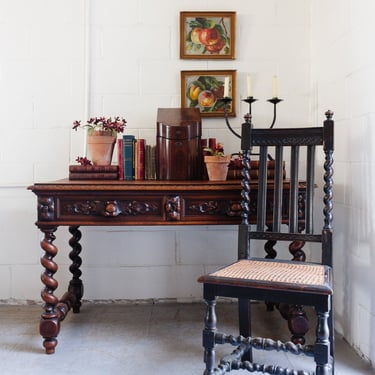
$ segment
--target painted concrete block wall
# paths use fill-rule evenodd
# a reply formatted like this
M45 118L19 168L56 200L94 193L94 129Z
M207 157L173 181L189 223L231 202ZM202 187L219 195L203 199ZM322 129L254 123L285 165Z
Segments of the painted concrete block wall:
M373 19L375 4L372 0L338 0L328 1L320 0L312 2L312 61L313 83L315 91L315 117L330 107L335 112L336 130L334 221L335 276L336 292L335 297L336 319L336 329L342 332L347 340L361 353L375 364L375 295L373 287L375 283L374 226L374 214L373 189L375 182L375 157L374 153L375 135L375 52L373 46L373 37L375 30Z
M122 115L129 121L125 132L144 138L154 144L157 107L180 107L180 70L236 69L238 74L237 115L231 122L238 129L247 110L240 100L246 96L246 74L253 74L253 93L259 100L254 107L254 122L259 126L266 126L271 122L272 106L265 100L272 96L272 75L279 75L279 96L286 100L280 105L278 126L292 126L310 121L310 62L309 58L310 8L298 0L233 1L191 0L187 1L159 0L122 1L118 0L44 0L32 1L10 0L0 2L0 114L2 119L0 129L0 201L2 209L0 232L1 247L0 260L0 299L38 300L41 288L39 259L42 254L39 244L41 236L34 224L36 217L36 198L25 188L34 182L47 181L66 177L69 164L85 152L83 134L71 131L71 121L93 115ZM236 258L236 226L206 227L82 228L84 297L90 299L139 299L158 298L195 299L201 297L201 287L195 280L202 273ZM184 10L228 10L237 12L237 58L232 61L194 60L179 60L179 12ZM56 295L64 293L69 280L68 229L59 227L55 243L60 250L56 258L59 268L55 276L59 283ZM223 119L203 119L203 135L223 141L227 152L239 151L239 142L226 130ZM295 54L296 45L300 51Z

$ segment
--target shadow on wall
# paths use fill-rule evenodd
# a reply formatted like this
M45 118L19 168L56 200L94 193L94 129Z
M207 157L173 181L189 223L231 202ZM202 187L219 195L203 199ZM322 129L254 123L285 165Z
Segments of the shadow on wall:
M342 279L344 289L341 296L343 300L343 310L340 318L343 328L344 337L358 352L366 358L375 358L375 344L374 340L375 330L375 294L373 290L375 283L375 274L374 270L375 262L374 246L375 230L375 216L373 190L375 183L375 171L373 167L375 156L371 147L364 149L363 144L365 138L372 140L375 136L374 130L369 121L365 120L363 128L356 132L356 137L350 139L351 148L361 150L354 161L349 165L346 190L350 195L347 200L348 204L340 207L340 220L342 224L339 246L335 248L336 254L336 262L341 264L338 271L336 267L335 275Z

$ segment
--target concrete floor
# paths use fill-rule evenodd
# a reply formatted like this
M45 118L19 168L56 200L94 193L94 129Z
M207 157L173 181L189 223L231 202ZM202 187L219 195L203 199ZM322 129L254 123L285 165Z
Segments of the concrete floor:
M171 303L143 304L109 303L101 304L84 302L80 314L70 313L62 324L55 355L45 355L42 346L42 340L38 332L38 323L41 310L40 305L0 305L0 373L4 375L33 374L49 373L54 375L65 374L96 374L149 375L174 374L185 375L202 374L204 367L202 359L201 335L204 313L204 303L186 304ZM374 374L369 365L358 357L342 338L336 337L336 375ZM258 303L254 308L254 316L265 315L267 328L264 332L257 326L253 335L278 331L288 340L288 332L278 312L265 313L264 306ZM295 368L303 362L308 369L312 369L312 359L280 353L269 353L255 352L257 363L267 356L267 363L273 363L276 359L283 365ZM235 333L235 323L232 319L232 313L236 314L236 305L232 303L219 303L217 310L219 320L218 325L227 333ZM241 370L235 373L249 373Z

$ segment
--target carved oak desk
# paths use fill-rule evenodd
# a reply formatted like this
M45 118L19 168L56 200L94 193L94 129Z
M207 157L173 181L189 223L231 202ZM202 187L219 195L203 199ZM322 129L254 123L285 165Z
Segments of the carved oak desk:
M136 225L140 226L153 225L227 225L241 223L241 183L238 179L220 182L200 181L112 181L98 180L82 181L60 180L47 183L36 183L28 188L37 195L37 226L44 234L41 244L44 254L40 261L44 269L41 278L44 288L41 294L44 304L40 322L40 333L44 339L43 344L47 354L54 353L61 324L70 309L77 314L80 310L83 287L80 268L82 261L80 256L81 248L79 241L81 237L80 226L119 226ZM53 244L55 237L54 233L59 226L68 226L72 237L68 243L72 249L69 256L72 262L70 269L72 276L67 292L59 300L54 293L58 283L54 276L58 267L54 259L58 251L57 247ZM252 199L251 213L255 219L256 200ZM288 199L288 188L285 182L283 199ZM255 198L257 193L254 186L250 195ZM284 208L282 215L288 216Z

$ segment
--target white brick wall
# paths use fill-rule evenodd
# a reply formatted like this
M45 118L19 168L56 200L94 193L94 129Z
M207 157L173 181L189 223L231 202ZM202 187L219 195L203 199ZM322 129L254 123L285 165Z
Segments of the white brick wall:
M335 191L334 222L335 276L336 292L335 296L336 318L336 327L355 348L374 363L375 355L374 335L375 331L375 294L373 288L375 282L374 227L374 205L372 193L375 182L375 156L373 151L375 139L375 85L375 52L372 46L375 29L373 18L375 3L371 0L335 0L329 1L320 0L312 2L312 40L313 50L312 57L313 83L316 88L317 101L314 115L319 118L322 112L329 108L334 109L336 122L335 163Z
M72 121L88 115L124 115L128 121L127 132L154 142L157 107L178 107L180 103L180 70L237 69L239 100L246 95L246 74L252 73L253 93L259 100L253 110L255 126L268 125L273 107L265 101L271 96L271 76L277 74L279 78L279 96L286 100L279 105L277 126L293 126L322 121L322 115L327 108L335 110L336 130L335 198L336 326L358 350L374 361L375 347L371 340L375 333L375 296L373 292L375 259L372 252L374 238L372 190L375 181L373 152L375 119L374 110L375 57L373 45L375 3L371 0L247 0L180 0L141 0L137 1L107 0L6 0L0 2L0 207L0 299L25 299L38 300L41 287L39 258L42 254L39 244L41 235L34 225L36 218L36 199L25 187L36 181L41 182L66 177L69 163L84 152L83 134L70 131ZM236 227L205 227L83 228L82 250L85 299L201 298L201 287L195 280L202 273L235 258ZM234 61L179 60L179 12L184 10L229 10L237 12L237 57ZM66 228L59 228L56 241L59 251L56 259L60 267L55 276L59 282L58 296L64 291L69 281L69 263L67 242L70 236ZM221 119L203 119L203 136L222 139L228 152L238 151L239 143L226 129ZM238 100L237 118L231 120L235 128L239 126L248 107ZM89 32L85 35L85 16Z
M157 107L180 107L180 70L236 69L238 74L238 99L246 96L246 74L253 74L253 92L260 99L254 106L254 120L256 124L269 124L273 106L265 101L271 96L272 75L279 74L279 94L286 100L280 105L279 126L310 122L309 94L310 82L309 50L310 10L297 0L283 1L283 7L276 1L200 1L144 0L133 2L114 0L39 1L6 1L0 3L0 102L4 104L0 106L0 200L2 209L0 233L1 241L0 266L1 270L0 299L38 299L41 287L39 258L42 254L39 243L41 235L34 225L36 213L36 199L25 187L36 181L47 181L66 177L69 163L84 152L83 134L71 131L72 120L83 118L87 107L89 115L124 115L128 121L126 131L154 143ZM202 291L195 278L208 269L236 258L236 227L147 228L83 228L82 253L86 298L200 298ZM234 61L179 60L179 12L184 10L233 10L237 12L237 57ZM56 295L61 295L69 281L68 234L67 228L59 228L55 243L59 249L56 260L60 267L56 275L59 285ZM222 119L203 119L203 137L216 137L224 142L227 153L239 151L239 141L228 132ZM232 119L233 127L239 127L248 108L238 100L237 118ZM130 282L131 278L146 280L146 288L142 283ZM290 56L294 54L296 44L300 51L291 63Z

